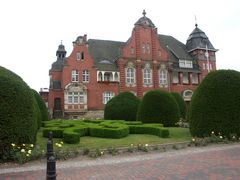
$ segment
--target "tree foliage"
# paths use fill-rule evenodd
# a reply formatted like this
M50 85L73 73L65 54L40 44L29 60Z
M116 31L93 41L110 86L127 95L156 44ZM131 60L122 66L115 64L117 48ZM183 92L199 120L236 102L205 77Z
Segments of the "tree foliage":
M137 116L137 120L141 121L145 123L160 123L164 125L166 127L170 126L174 126L175 124L179 119L179 108L177 103L174 97L169 93L165 91L159 90L153 90L148 92L147 92L143 98L142 102L141 102L139 107Z
M186 117L186 108L187 110L186 104L183 98L180 94L176 92L175 92L170 93L172 94L176 101L179 107L180 113L180 118L181 118L185 119Z
M232 133L240 134L240 77L240 72L232 70L220 70L213 72L209 73L202 82L194 93L191 100L189 112L188 116L190 125L190 131L192 135L200 137L209 136L212 131L216 133L220 133L224 135L228 136Z
M106 105L104 111L104 119L111 120L120 120L135 121L136 119L137 110L139 105L140 101L135 95L130 92L123 92L118 95L112 98Z
M1 147L0 148L0 156L3 156L4 152L11 143L21 144L19 143L35 143L36 139L37 129L38 129L37 124L37 114L35 100L34 96L31 90L28 86L19 76L12 72L0 66L0 143Z

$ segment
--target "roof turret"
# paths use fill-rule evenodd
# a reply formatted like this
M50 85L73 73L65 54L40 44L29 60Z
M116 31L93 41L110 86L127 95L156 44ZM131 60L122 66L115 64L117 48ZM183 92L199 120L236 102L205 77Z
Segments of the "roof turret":
M144 9L142 15L143 13L143 17L142 17L134 24L136 25L145 26L154 28L155 26L152 21L148 18L146 16L146 12Z
M188 52L192 51L196 49L206 49L206 45L208 49L213 51L217 51L213 46L208 38L204 32L200 29L199 29L197 24L195 24L195 28L189 36L187 40L186 46L188 51Z

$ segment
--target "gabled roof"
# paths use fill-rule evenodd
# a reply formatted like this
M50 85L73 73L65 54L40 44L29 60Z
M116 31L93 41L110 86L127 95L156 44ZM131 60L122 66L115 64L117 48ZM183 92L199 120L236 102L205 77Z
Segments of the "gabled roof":
M94 63L98 69L104 70L115 71L118 69L117 66L116 61L121 55L121 50L122 48L125 44L125 42L113 41L103 40L89 39L88 42L89 48L89 52L94 60Z
M164 49L168 52L170 56L170 60L180 60L178 59L187 60L193 60L193 59L189 54L187 51L185 44L184 44L173 37L172 36L164 35L159 35L159 40Z

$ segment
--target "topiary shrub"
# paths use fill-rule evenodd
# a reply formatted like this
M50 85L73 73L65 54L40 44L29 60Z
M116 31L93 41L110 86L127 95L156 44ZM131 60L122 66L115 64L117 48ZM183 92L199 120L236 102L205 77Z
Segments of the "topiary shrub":
M240 135L240 78L240 72L232 70L219 70L214 72L209 73L202 82L194 93L191 100L190 107L188 115L190 126L190 131L193 136L201 137L210 136L211 132L218 133L228 136L231 134L236 134Z
M180 113L180 118L186 119L186 111L187 107L185 102L183 98L180 94L176 92L172 92L171 94L172 94L176 101L179 107Z
M136 119L136 117L138 106L140 102L140 101L135 95L130 92L123 92L118 95L112 98L106 105L104 111L104 119L111 120L121 120L119 119L130 121L135 121Z
M34 100L35 102L34 96L31 90L28 86L19 76L12 72L0 66L0 160L7 153L11 143L20 144L24 143L27 144L34 144L36 141L36 136L38 128L37 123L37 113Z
M148 92L147 92L143 98L142 102L140 104L137 116L137 120L141 121L144 123L160 123L167 127L171 126L175 126L175 124L179 119L179 108L176 101L173 96L169 93L165 91L159 90L153 90Z
M68 128L70 129L66 129L63 133L63 140L65 143L74 144L79 143L80 141L80 134L76 132L73 131L75 130Z
M42 98L37 91L36 91L32 89L32 90L34 94L34 96L37 102L40 112L40 114L41 122L46 121L48 121L49 120L48 115L48 111L45 103Z

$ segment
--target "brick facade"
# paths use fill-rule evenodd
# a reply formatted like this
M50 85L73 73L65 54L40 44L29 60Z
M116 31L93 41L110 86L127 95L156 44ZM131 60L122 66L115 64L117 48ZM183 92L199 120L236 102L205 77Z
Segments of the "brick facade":
M64 47L61 43L57 51L57 61L53 63L49 72L50 78L50 84L48 100L48 105L51 117L56 118L60 117L71 118L78 118L90 111L103 110L106 102L112 97L124 91L130 91L139 97L142 98L147 91L154 89L163 89L170 92L177 92L183 95L185 101L190 101L193 92L208 72L216 69L215 49L203 31L196 27L189 37L186 44L180 42L171 36L159 35L157 29L150 19L146 17L145 11L142 16L135 24L131 36L127 42L122 42L90 39L88 40L86 35L77 37L76 41L73 42L73 49L70 55L66 58L66 52Z

